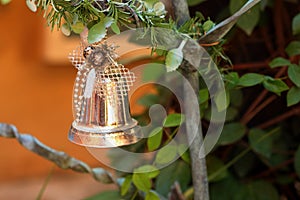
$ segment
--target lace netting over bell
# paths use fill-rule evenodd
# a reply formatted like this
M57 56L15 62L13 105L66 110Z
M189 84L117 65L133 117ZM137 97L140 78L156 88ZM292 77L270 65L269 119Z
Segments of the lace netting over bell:
M94 79L93 88L95 94L100 98L108 100L111 104L109 105L120 104L124 101L124 97L128 95L128 93L136 78L133 72L126 68L122 64L118 64L114 59L118 57L114 52L115 48L113 45L109 46L104 42L85 47L83 43L69 54L69 59L74 66L78 69L77 75L75 81L73 97L73 111L76 122L80 122L84 116L83 114L85 111L86 107L85 94L88 88L87 87L88 77L92 78ZM95 78L90 74L91 70L95 71Z
M101 98L108 98L109 101L120 103L125 95L127 95L130 88L133 84L135 80L135 76L133 72L131 72L121 64L119 64L112 62L111 65L105 67L104 70L100 70L96 72L96 90ZM111 84L112 86L108 88L106 84Z

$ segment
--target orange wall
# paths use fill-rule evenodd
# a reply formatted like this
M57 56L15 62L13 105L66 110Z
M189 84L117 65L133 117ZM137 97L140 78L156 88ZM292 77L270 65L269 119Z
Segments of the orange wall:
M38 138L44 143L94 165L100 164L83 148L70 143L67 138L68 129L72 121L71 102L73 82L76 72L67 59L67 52L63 45L53 37L49 36L49 30L45 28L46 26L41 14L31 12L26 6L24 0L14 0L8 6L0 6L0 23L1 27L0 38L0 122L15 124L21 133L28 133L32 134ZM10 139L0 138L0 181L4 180L48 173L53 164L37 156L23 148L14 140ZM60 57L56 62L55 57L58 54L63 55L63 61ZM48 48L48 44L56 44L57 48L54 47Z
M0 23L1 27L0 38L0 122L15 124L21 133L30 133L49 146L67 153L94 166L103 165L89 154L86 149L71 143L67 140L68 131L72 121L72 97L73 81L75 80L76 70L69 62L67 58L69 52L77 47L79 43L79 38L67 38L59 32L52 33L46 26L45 21L40 13L33 13L25 6L25 0L13 0L8 6L0 6ZM48 173L53 164L46 160L30 152L19 145L17 141L12 139L0 138L0 181L17 178L32 176L44 175ZM154 92L153 88L149 85L134 93L131 102L131 109L134 113L138 113L142 112L144 108L135 103L137 99L146 92ZM129 64L132 66L138 65L150 61L139 61ZM106 161L106 149L100 153ZM122 55L125 59L133 55L130 54ZM139 56L139 52L134 52L134 56ZM148 49L147 56L151 52Z

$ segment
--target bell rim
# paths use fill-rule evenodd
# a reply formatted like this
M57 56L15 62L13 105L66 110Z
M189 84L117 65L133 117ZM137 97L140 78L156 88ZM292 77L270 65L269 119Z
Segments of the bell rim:
M73 120L72 127L73 127L78 130L84 132L88 132L101 134L106 133L117 132L130 129L133 128L138 125L138 123L135 119L131 119L130 122L131 123L128 123L120 125L111 125L107 126L93 125L91 124L92 127L88 127L83 125L80 125L78 122L74 121Z
M109 148L123 146L132 144L136 143L142 139L141 134L141 127L137 125L128 129L111 132L90 132L78 129L72 125L69 131L68 138L71 142L81 146L89 147L94 148Z

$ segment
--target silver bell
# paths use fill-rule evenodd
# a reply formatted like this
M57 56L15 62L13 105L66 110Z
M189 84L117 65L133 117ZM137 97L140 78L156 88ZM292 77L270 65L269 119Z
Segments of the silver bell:
M140 139L141 129L136 120L132 119L130 115L130 111L128 101L128 94L129 88L135 80L135 75L122 65L115 62L111 56L107 52L107 46L92 49L93 53L78 67L78 71L74 87L73 98L73 110L74 120L69 132L69 140L77 144L90 147L104 148L120 146L135 143Z

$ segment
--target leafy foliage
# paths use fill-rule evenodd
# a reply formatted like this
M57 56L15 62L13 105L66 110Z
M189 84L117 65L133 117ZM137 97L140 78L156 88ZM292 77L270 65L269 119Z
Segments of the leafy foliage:
M287 105L290 106L297 104L300 102L300 88L296 86L293 86L289 91L287 95Z
M262 141L259 141L267 134L263 131L258 129L251 129L249 132L248 139L249 137L249 143L253 150L259 154L260 154L266 157L270 158L270 157L272 153L272 137L268 137Z

